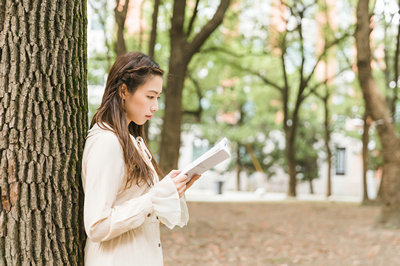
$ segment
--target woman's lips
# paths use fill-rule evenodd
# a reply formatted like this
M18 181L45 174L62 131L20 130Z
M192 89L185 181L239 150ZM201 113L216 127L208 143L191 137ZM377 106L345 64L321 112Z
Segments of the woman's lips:
M152 117L152 115L146 115L146 118L151 119Z

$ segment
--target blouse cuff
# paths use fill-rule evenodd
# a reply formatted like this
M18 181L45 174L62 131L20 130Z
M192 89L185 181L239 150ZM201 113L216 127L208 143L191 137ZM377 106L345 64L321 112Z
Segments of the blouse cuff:
M180 198L181 214L181 220L184 225L187 225L189 218L189 216L188 207L187 207L185 195L182 195L184 196Z
M168 175L159 182L154 185L151 191L152 196L153 208L160 221L170 229L177 225L181 227L186 226L188 219L188 214L187 207L185 201L179 198L179 195L175 185L170 177Z

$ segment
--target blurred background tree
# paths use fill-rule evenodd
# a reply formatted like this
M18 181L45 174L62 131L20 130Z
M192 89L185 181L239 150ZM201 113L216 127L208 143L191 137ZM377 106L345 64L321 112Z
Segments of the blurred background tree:
M92 12L97 15L98 26L104 31L104 45L107 49L89 54L89 85L97 86L104 83L110 62L115 59L118 40L123 35L127 51L140 49L153 55L166 71L166 86L159 111L151 122L148 133L151 148L164 168L168 170L177 166L181 134L189 133L206 140L211 145L225 135L233 142L233 155L231 169L236 171L236 188L241 189L240 173L251 174L258 171L273 179L278 168L284 169L288 176L287 192L291 197L296 195L297 181L308 181L312 191L312 182L319 179L322 170L327 177L325 193L327 197L336 193L332 187L332 180L338 161L336 155L338 146L333 140L338 133L359 140L363 145L364 171L359 173L363 188L363 199L368 202L367 170L372 169L377 174L383 165L384 146L380 143L377 121L367 109L357 79L355 31L357 1L315 1L311 0L293 1L274 0L270 2L239 0L229 2L197 1L144 1L138 0L118 1L105 7L105 1L91 0ZM371 37L372 55L371 59L372 73L386 101L397 135L399 134L398 48L399 36L398 4L393 1L376 0L370 8L374 27ZM123 10L128 6L124 24L112 17ZM190 47L205 31L208 31L195 46ZM349 129L349 119L358 125ZM327 168L317 168L320 163L326 163ZM94 103L90 109L91 115L96 107ZM386 189L380 186L379 195ZM205 30L213 23L212 29Z

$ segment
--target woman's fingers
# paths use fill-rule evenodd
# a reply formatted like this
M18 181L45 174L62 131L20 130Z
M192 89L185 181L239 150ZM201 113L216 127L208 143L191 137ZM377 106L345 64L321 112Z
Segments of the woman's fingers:
M183 175L178 174L182 171L178 170L172 170L169 175L171 178L176 187L177 190L180 197L182 197L182 196L186 189L186 185L187 175Z
M175 184L180 198L181 196L182 198L182 196L186 189L186 185L183 181L182 183Z
M176 177L177 176L181 173L181 170L172 170L168 175L172 178Z
M178 190L179 196L180 197L182 197L186 189L186 185L184 185Z

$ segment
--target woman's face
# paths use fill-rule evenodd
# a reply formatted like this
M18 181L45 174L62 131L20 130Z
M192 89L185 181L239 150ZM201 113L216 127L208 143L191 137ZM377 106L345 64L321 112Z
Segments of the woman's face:
M158 100L162 91L162 86L163 80L161 76L153 76L143 84L136 89L136 91L132 94L126 91L124 99L125 99L125 106L127 113L127 117L128 123L133 122L138 125L142 125L153 116L154 112L158 110Z

